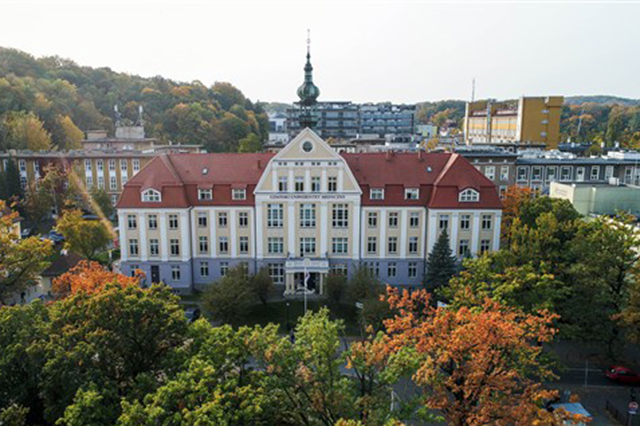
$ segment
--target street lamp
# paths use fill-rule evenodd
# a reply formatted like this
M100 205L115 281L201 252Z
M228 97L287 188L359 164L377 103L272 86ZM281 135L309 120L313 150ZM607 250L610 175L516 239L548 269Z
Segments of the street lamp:
M311 262L312 261L308 258L303 259L304 274L303 278L304 284L304 313L306 316L307 310L307 303L308 281L308 274L307 269Z

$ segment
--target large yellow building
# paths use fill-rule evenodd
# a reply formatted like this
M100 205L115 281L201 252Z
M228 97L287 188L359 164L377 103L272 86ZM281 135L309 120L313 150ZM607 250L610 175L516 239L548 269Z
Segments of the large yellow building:
M557 148L560 138L560 119L562 106L564 98L560 96L551 96L549 97L522 97L517 100L500 101L484 100L467 103L464 123L465 141L467 145L479 144L500 145L516 144L521 145L543 145L548 149Z

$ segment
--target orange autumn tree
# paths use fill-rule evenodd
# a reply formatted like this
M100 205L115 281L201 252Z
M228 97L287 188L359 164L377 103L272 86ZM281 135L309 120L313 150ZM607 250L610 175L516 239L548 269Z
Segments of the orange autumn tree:
M422 290L411 293L389 288L387 299L389 304L400 313L393 318L385 321L386 332L385 343L382 347L389 359L417 363L412 380L423 389L423 398L426 408L440 412L449 426L500 426L561 425L563 421L574 419L565 412L550 413L543 408L543 402L556 396L556 392L543 389L539 381L554 378L553 372L541 361L541 343L551 340L555 332L551 325L556 316L545 312L535 315L525 314L488 299L479 308L433 308L428 292Z
M52 289L57 298L63 298L79 292L84 292L90 294L99 292L111 283L123 287L139 285L145 275L140 271L136 271L135 277L130 277L120 274L112 272L97 262L82 261L73 268L53 281Z
M501 230L501 235L503 240L509 239L511 226L515 218L520 217L521 210L526 201L531 199L533 195L533 191L527 187L519 187L515 185L508 187L504 195L503 201L503 212Z

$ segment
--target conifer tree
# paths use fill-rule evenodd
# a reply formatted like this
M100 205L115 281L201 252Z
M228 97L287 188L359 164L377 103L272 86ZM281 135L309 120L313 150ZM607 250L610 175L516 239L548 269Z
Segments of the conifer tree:
M441 232L427 260L427 270L425 280L425 286L431 293L443 286L447 285L449 281L454 275L456 271L456 257L454 256L450 247L450 241L446 229Z

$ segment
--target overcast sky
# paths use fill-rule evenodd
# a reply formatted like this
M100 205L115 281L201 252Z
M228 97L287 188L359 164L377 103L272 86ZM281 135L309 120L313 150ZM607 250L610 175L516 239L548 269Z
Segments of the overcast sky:
M471 80L476 78L476 98L502 98L534 95L609 94L640 99L640 3L514 2L478 2L438 3L423 1L223 1L101 1L89 0L63 1L0 0L0 45L21 49L37 56L58 54L82 65L107 66L115 70L145 76L159 75L182 81L199 80L208 86L216 81L230 81L253 100L292 102L297 88L302 83L307 29L311 27L313 76L321 91L320 100L387 101L411 103L424 100L467 99L471 96Z

